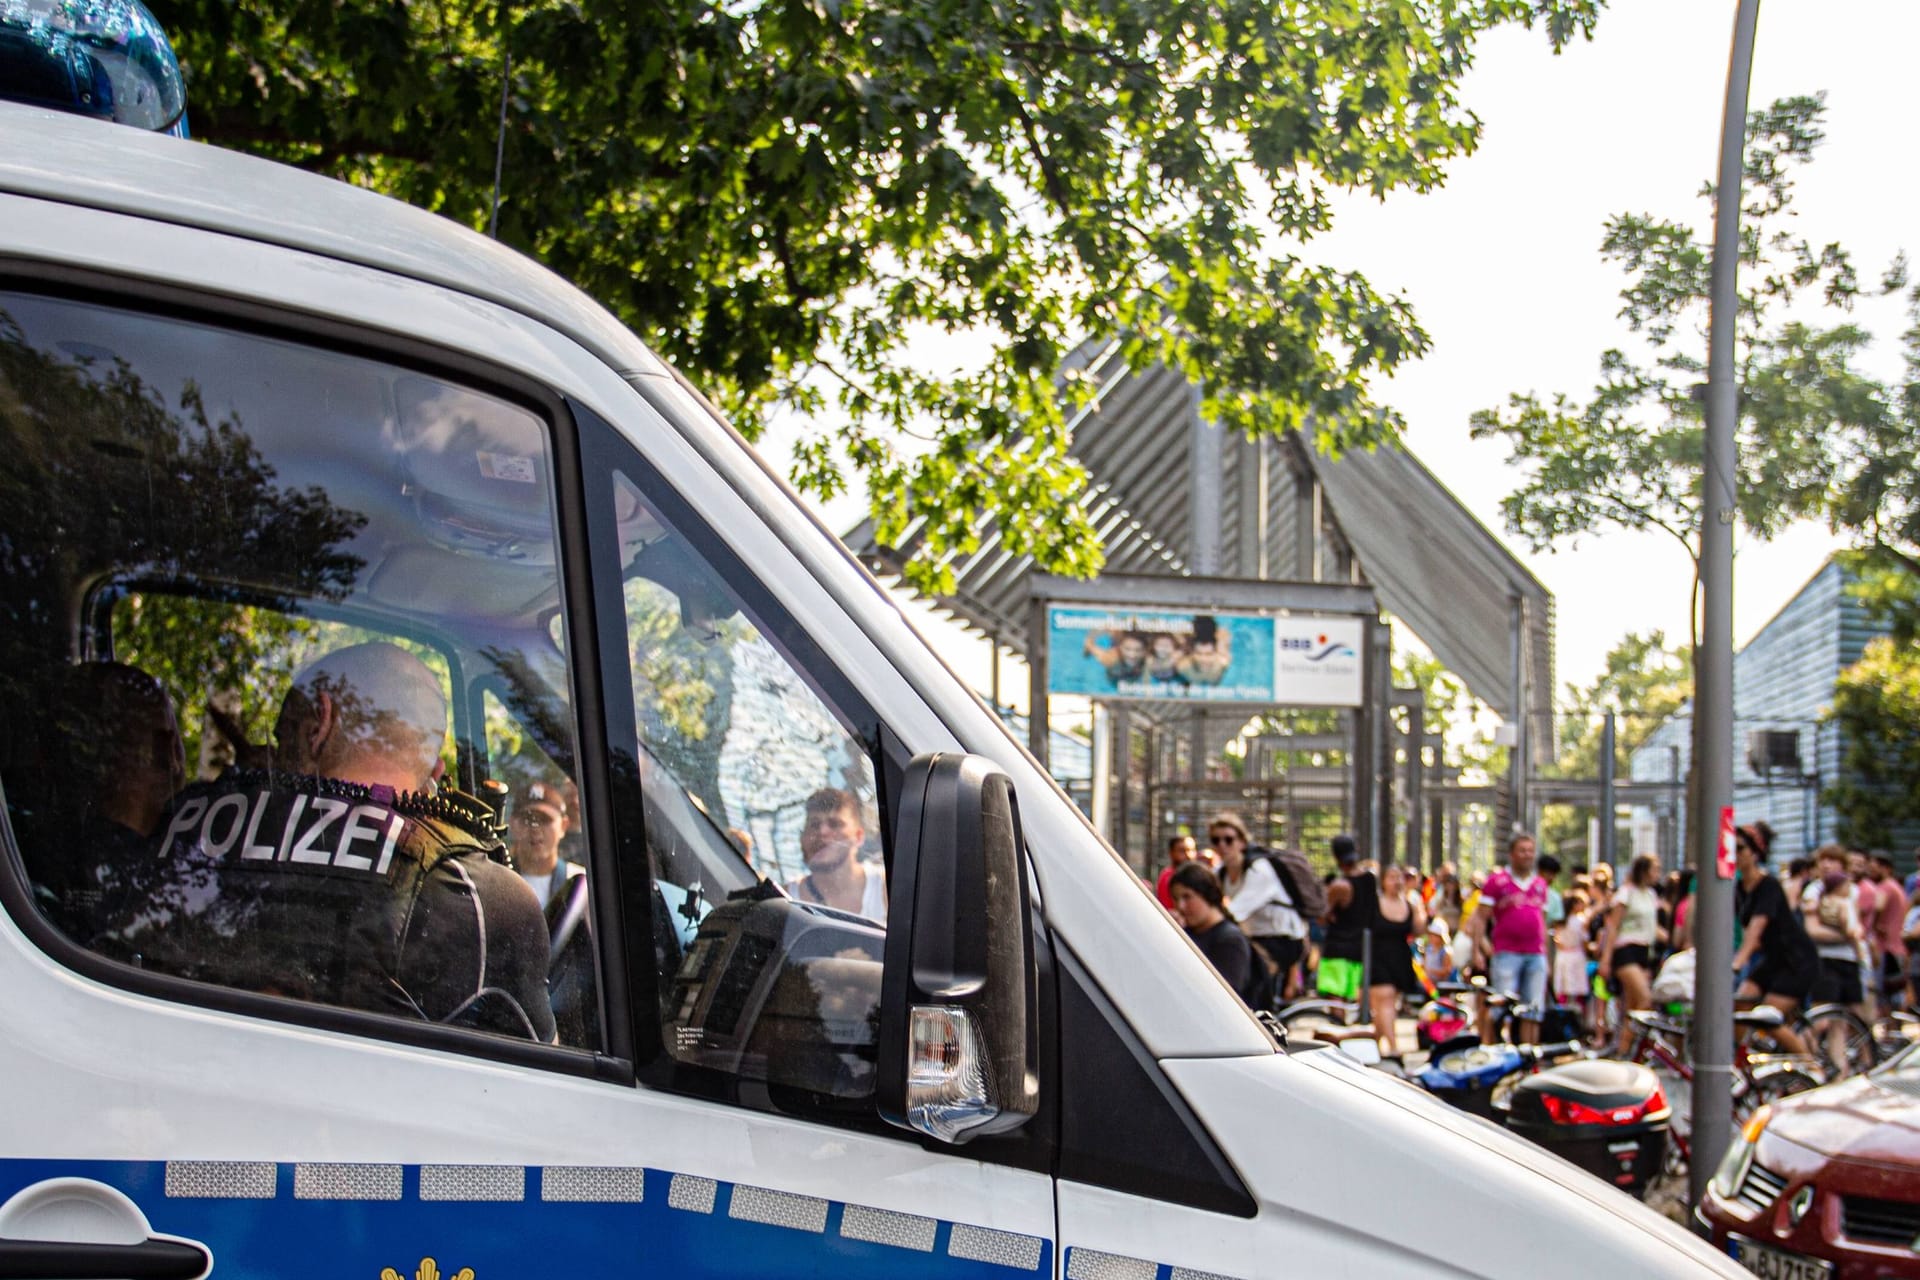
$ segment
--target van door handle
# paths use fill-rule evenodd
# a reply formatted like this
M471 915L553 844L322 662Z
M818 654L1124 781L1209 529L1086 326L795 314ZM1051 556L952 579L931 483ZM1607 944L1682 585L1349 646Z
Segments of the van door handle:
M0 1280L192 1280L207 1273L212 1262L208 1250L183 1241L152 1239L133 1244L78 1243L0 1238Z

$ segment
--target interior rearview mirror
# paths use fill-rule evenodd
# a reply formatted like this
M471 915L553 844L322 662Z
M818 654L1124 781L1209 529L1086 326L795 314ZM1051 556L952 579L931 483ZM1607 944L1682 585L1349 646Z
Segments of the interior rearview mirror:
M1031 908L1017 804L1010 779L991 762L968 754L931 754L914 759L905 773L894 844L877 1058L879 1111L889 1122L953 1144L1017 1128L1035 1113L1038 1101L1036 1004L1037 981L1031 947Z

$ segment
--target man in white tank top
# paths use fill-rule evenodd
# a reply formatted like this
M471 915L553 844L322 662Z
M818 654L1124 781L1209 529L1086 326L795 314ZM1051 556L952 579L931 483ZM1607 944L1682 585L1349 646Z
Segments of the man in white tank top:
M788 894L799 901L822 905L861 916L881 925L886 924L887 900L882 868L865 864L857 856L866 838L860 800L849 791L828 787L815 792L805 803L806 823L801 836L801 851L808 873L787 885Z

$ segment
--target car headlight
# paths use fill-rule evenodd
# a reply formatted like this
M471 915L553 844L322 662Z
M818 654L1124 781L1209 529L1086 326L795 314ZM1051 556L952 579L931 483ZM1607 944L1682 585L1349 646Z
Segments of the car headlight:
M1751 1165L1757 1143L1771 1117L1771 1106L1764 1105L1755 1111L1735 1136L1717 1170L1711 1184L1715 1192L1725 1199L1734 1198Z

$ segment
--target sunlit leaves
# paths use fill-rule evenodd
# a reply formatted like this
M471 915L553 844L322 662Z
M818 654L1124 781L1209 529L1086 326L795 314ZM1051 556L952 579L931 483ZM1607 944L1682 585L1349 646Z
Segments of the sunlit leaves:
M367 184L477 228L488 223L503 89L506 121L499 234L591 292L712 395L751 437L774 412L812 425L796 450L795 480L825 497L859 474L883 532L915 526L912 577L931 586L988 521L1054 571L1088 572L1100 563L1067 428L1080 389L1055 375L1063 355L1088 335L1125 335L1128 362L1179 367L1206 386L1206 410L1233 429L1261 431L1312 423L1326 446L1355 446L1391 437L1397 422L1372 397L1373 380L1427 346L1406 301L1377 294L1363 277L1308 262L1299 246L1330 224L1332 192L1428 189L1477 141L1479 124L1456 95L1477 38L1501 23L1542 27L1555 47L1591 32L1600 0L651 0L536 0L506 8L460 0L175 0L157 5L189 66L195 128L202 136ZM936 338L950 332L991 349L985 361L949 359Z
M1861 659L1840 675L1826 720L1838 728L1841 751L1839 781L1822 790L1822 802L1834 805L1839 817L1841 838L1859 847L1888 847L1897 827L1920 822L1920 656L1912 645L1885 636L1869 642Z
M1861 291L1858 276L1844 247L1810 241L1793 229L1792 178L1823 140L1824 100L1800 96L1777 102L1749 117L1736 365L1740 388L1738 514L1749 531L1771 537L1796 517L1827 516L1839 527L1861 530L1898 524L1901 492L1912 493L1916 424L1909 391L1889 388L1857 368L1871 336L1847 319L1823 324L1805 318L1815 308L1844 312ZM1599 379L1586 400L1523 394L1473 416L1473 434L1506 440L1525 478L1502 503L1508 526L1541 548L1609 528L1664 530L1697 561L1703 462L1703 398L1712 256L1710 241L1686 224L1645 215L1620 215L1607 223L1601 252L1626 272L1620 315L1645 341L1634 353L1611 349L1601 358ZM1903 259L1885 272L1883 288L1905 286ZM1920 337L1909 334L1911 368L1920 369ZM1905 536L1920 548L1919 523Z

